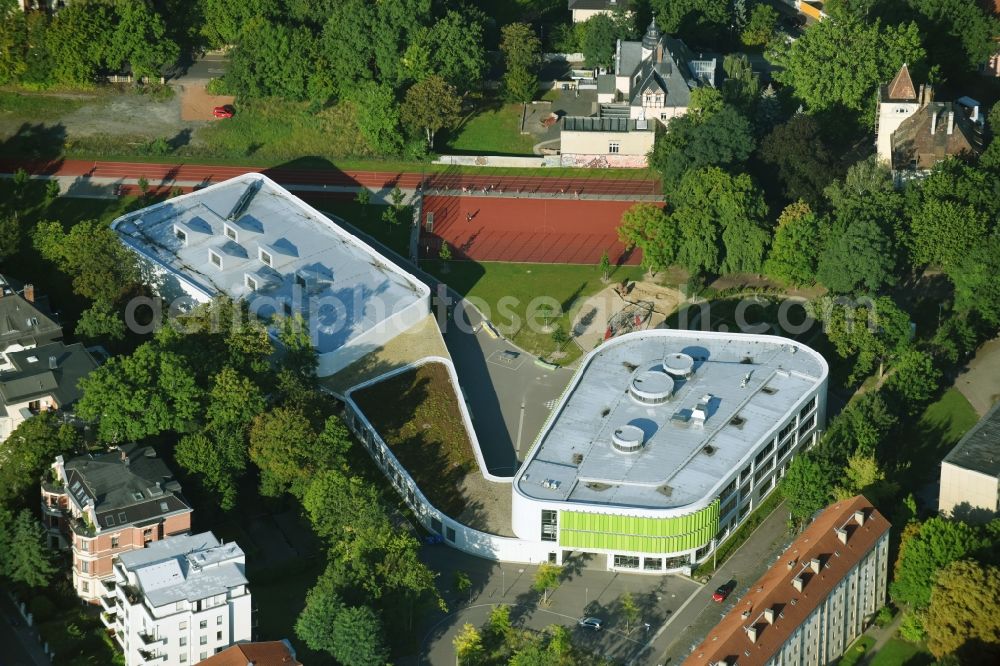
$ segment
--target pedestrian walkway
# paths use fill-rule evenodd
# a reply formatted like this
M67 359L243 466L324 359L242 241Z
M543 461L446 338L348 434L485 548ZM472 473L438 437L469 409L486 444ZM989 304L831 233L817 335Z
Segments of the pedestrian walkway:
M2 594L0 598L0 617L6 618L0 628L0 638L5 644L3 654L0 658L0 664L15 666L51 666L52 662L43 650L38 638L37 629L29 627L9 594ZM9 638L8 633L13 635L13 642Z

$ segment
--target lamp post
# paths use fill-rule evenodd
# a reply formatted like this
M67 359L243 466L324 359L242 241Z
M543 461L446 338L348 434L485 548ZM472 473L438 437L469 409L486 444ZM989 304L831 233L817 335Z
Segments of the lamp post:
M505 595L505 571L501 565L502 582L501 591L501 597L502 599Z

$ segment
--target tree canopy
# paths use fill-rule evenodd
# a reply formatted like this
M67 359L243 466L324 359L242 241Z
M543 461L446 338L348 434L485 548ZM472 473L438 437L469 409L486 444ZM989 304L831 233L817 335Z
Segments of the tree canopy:
M939 517L933 517L911 529L904 531L895 568L894 579L889 588L894 600L917 609L921 609L930 604L935 572L953 562L971 555L990 544L977 529L963 522Z

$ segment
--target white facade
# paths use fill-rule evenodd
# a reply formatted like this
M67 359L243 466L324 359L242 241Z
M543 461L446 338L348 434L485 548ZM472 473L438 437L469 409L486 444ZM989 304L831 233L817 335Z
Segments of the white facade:
M878 161L890 167L892 163L892 135L906 119L910 117L919 110L921 104L917 101L883 101L879 103L877 126L876 152Z
M145 549L122 554L116 561L114 587L100 602L105 609L101 619L115 631L115 638L124 651L127 666L154 664L169 666L197 663L237 642L251 640L251 597L245 576L245 556L236 543L223 544L210 532L197 535L176 536L151 544Z
M430 288L334 222L260 173L249 173L117 218L112 225L125 245L137 253L157 277L164 311L190 308L190 301L203 304L220 293L247 302L252 313L267 321L274 316L302 315L318 356L318 376L332 375L421 321L430 311Z

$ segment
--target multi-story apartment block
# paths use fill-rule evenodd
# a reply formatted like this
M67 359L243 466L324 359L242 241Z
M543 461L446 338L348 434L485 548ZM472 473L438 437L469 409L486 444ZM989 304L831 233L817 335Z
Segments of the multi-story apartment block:
M793 666L822 666L836 662L885 601L888 561L889 523L862 495L828 506L733 607L684 662L684 666Z
M985 522L1000 514L1000 403L998 403L968 432L942 461L940 482L939 511L943 514L977 522Z
M72 582L77 595L93 604L113 586L113 559L120 554L145 547L169 536L190 531L192 510L181 494L181 487L166 464L157 457L154 449L131 444L117 447L106 453L85 455L66 461L59 455L52 467L51 478L44 481L41 488L42 510L50 548L72 548Z
M124 651L126 666L195 664L238 642L251 640L251 595L247 585L244 553L236 543L223 543L210 532L200 534L175 536L150 544L147 548L122 553L116 557L114 567L114 589L101 597L102 619Z

